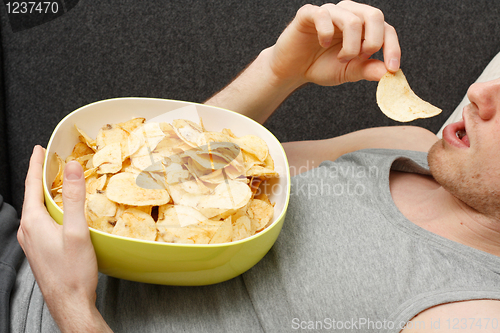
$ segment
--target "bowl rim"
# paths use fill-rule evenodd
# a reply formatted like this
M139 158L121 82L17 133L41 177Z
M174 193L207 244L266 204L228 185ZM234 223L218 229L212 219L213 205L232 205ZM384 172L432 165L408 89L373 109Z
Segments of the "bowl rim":
M63 216L63 211L55 202L48 187L46 167L48 163L49 156L48 152L57 132L64 122L74 114L85 108L98 104L120 100L149 100L170 101L219 109L236 115L254 123L258 126L262 127L277 143L284 158L287 184L286 189L286 196L283 208L278 217L275 218L274 222L263 230L251 236L238 241L214 244L195 244L171 243L145 240L122 236L110 234L91 227L88 227L91 234L94 233L107 237L113 238L117 240L130 241L146 244L171 247L208 248L227 247L245 243L257 238L267 233L271 229L278 224L280 220L284 218L286 214L289 202L291 189L291 180L288 159L285 151L281 143L270 130L250 117L228 109L201 103L180 100L160 98L142 97L117 97L96 101L77 108L62 118L54 129L47 144L46 152L44 159L42 179L45 196L51 203L54 208Z

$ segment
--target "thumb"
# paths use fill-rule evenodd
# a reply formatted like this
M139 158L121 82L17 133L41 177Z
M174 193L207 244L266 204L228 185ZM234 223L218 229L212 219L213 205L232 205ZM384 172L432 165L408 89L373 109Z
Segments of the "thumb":
M85 180L83 170L80 164L75 161L71 161L66 164L64 172L64 179L62 192L64 212L63 221L63 232L65 233L69 232L72 234L83 235L88 234L88 228L85 216L85 195L86 197Z

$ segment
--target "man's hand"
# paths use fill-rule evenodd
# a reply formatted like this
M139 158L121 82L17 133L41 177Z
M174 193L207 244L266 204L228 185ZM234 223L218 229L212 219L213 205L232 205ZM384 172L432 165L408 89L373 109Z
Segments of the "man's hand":
M25 195L20 226L18 233L18 240L26 255L36 280L53 317L62 331L72 331L77 332L110 330L95 307L95 292L98 280L96 256L90 239L89 230L84 216L85 193L85 182L82 168L78 162L69 162L66 166L64 176L63 195L64 217L62 226L56 223L49 215L44 205L42 178L42 169L45 151L41 146L35 146L31 159L25 185Z
M326 4L320 7L312 5L306 5L299 9L296 16L279 38L277 42L273 47L270 63L271 68L279 80L289 80L298 81L299 85L304 83L311 82L321 85L331 86L363 79L377 81L388 71L396 72L399 68L401 52L396 32L394 28L385 22L383 13L377 9L364 4L360 4L350 1L343 1L338 4ZM368 58L383 48L385 64L378 60Z
M378 81L388 71L396 72L399 68L401 52L396 32L393 27L387 24L381 11L370 6L349 1L343 1L336 5L328 4L321 6L306 5L300 9L293 20L279 37L275 45L262 51L254 62L231 83L224 89L204 103L225 108L238 112L263 123L292 92L307 82L330 86L361 80L371 80ZM384 62L369 57L383 48Z

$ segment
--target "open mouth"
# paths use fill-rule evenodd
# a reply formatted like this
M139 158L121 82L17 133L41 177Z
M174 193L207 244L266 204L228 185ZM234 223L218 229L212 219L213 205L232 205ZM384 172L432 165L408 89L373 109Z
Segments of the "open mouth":
M466 129L465 123L462 119L461 121L454 123L450 124L444 129L443 133L443 137L449 144L458 148L470 148L470 143L468 135Z
M459 129L456 133L457 138L463 142L466 146L470 147L470 143L466 132L465 128L463 129Z

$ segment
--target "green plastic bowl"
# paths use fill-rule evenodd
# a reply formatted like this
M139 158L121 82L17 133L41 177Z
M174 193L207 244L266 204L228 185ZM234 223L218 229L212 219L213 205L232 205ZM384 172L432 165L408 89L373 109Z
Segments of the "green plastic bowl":
M141 98L120 98L96 102L78 109L68 115L57 125L48 143L44 166L44 191L46 207L51 215L60 225L63 221L63 212L55 203L50 194L50 185L57 174L58 164L54 154L56 152L63 158L71 154L73 147L78 141L78 133L75 128L75 124L95 139L99 129L105 124L122 122L135 117L144 117L147 121L159 116L166 121L178 118L191 119L198 122L198 115L202 118L205 128L212 131L218 131L228 127L238 136L254 134L266 141L280 177L267 183L265 190L274 206L274 217L271 225L263 231L246 239L230 243L205 245L177 244L147 241L112 235L89 227L90 235L97 256L99 271L110 276L140 282L157 284L190 286L214 284L231 279L245 272L261 260L274 244L282 228L290 195L290 177L287 159L283 148L279 142L266 128L249 118L231 111L211 106L187 102L161 99Z

